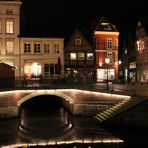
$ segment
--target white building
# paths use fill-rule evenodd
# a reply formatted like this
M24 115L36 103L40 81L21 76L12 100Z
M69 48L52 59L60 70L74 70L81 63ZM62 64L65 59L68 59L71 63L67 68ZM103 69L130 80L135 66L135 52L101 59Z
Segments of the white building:
M58 57L60 58L61 64L61 75L65 74L64 73L64 38L54 38L48 37L50 38L28 37L19 37L20 35L20 8L22 3L18 0L4 0L2 1L0 0L0 62L3 62L15 67L15 77L30 77L34 76L37 77L41 75L44 76L50 77L54 77L58 75L57 69Z

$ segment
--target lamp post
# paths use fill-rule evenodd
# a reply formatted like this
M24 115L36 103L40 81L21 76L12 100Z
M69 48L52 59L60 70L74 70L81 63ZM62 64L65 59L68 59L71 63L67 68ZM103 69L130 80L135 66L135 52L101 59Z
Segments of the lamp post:
M107 58L106 57L105 62L107 65L107 88L105 89L109 90L108 79L108 65L110 61L110 60L111 59Z

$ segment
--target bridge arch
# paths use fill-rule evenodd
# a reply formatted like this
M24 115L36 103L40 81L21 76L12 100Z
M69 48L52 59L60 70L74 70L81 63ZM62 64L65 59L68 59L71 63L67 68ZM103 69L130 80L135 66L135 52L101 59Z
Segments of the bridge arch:
M52 92L54 91L38 91L34 92L18 100L17 105L19 108L21 105L22 104L26 101L34 97L40 96L43 95L50 95L57 96L63 99L64 99L64 100L69 102L69 104L74 104L74 102L73 98L72 98L65 94L61 92L56 91Z

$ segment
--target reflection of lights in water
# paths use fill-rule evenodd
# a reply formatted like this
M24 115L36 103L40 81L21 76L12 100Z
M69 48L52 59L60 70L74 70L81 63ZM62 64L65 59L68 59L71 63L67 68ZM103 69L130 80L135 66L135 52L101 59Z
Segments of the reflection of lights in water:
M36 146L43 146L54 145L58 144L57 145L67 144L82 143L97 143L95 144L100 143L110 143L110 144L114 143L118 144L116 143L123 143L123 140L117 139L105 139L93 141L87 140L83 139L85 140L77 140L63 141L53 141L55 140L51 141L44 141L46 142L42 141L44 142L31 143L17 144L15 144L7 146L3 146L0 148L12 148L21 147ZM91 146L88 147L91 148Z

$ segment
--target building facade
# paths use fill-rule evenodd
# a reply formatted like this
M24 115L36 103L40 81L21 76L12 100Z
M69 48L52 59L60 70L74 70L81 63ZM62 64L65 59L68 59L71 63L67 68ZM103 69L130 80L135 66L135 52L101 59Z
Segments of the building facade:
M117 80L118 78L118 40L119 32L112 23L108 21L105 17L102 17L96 27L94 31L94 38L96 61L96 81L99 82L103 82L107 80Z
M141 22L139 22L136 30L136 46L137 44L136 49L137 52L136 57L136 69L137 77L137 81L143 83L147 83L148 81L148 35L146 31Z
M95 62L94 51L94 50L92 46L89 41L88 41L80 29L79 31L77 28L65 46L65 54L64 52L65 58L65 76L68 81L75 82L93 82L95 77L94 60Z
M17 0L13 0L15 1L0 1L0 62L3 62L16 68L15 71L15 75L18 76L19 76L19 69L20 65L19 60L19 40L18 36L20 33L20 10L21 2Z
M16 78L25 77L29 78L36 77L44 76L45 77L54 78L60 75L60 78L64 73L64 38L55 38L47 37L43 38L35 37L26 37L20 36L20 8L22 3L18 0L8 0L6 1L0 1L0 62L2 62L12 66L15 67L15 76ZM59 68L58 62L60 58L60 73L58 66Z
M64 75L64 52L63 54L64 39L62 38L37 38L21 37L20 40L20 67L21 71L20 72L20 76L23 77L25 76L27 78L38 77L42 76L48 78L55 78L59 77L59 73L60 75L60 77ZM60 73L59 71L58 66L61 66ZM58 58L60 61L60 65L58 65Z

